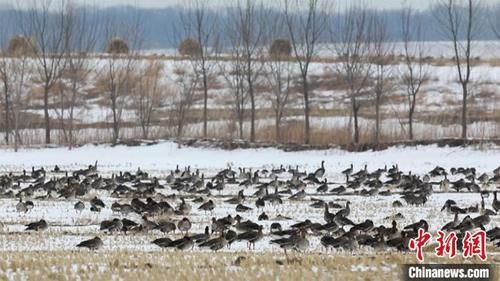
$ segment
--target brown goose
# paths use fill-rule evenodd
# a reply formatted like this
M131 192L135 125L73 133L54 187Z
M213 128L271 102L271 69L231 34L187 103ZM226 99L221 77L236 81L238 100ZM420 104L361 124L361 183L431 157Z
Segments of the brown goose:
M499 212L500 210L500 202L497 198L497 191L495 191L494 194L494 198L492 204L492 208L497 212Z
M42 219L43 220L37 221L39 222L34 222L26 225L27 229L26 227L25 231L31 230L38 231L42 231L47 229L48 227L48 225L46 221Z
M192 225L188 218L184 217L181 221L178 222L177 227L181 232L185 232L185 235L187 235L189 230L190 230Z
M98 236L95 237L91 239L80 242L76 247L82 247L87 248L91 250L97 250L103 246L103 242Z
M263 227L261 224L258 231L248 231L237 235L236 241L237 240L246 240L248 243L248 248L251 249L253 244L253 249L255 249L255 243L261 239L262 239L263 235Z

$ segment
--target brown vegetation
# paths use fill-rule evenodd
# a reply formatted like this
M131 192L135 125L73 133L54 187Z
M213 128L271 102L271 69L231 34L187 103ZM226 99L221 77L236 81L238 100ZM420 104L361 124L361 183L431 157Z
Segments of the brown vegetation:
M128 45L123 39L117 38L112 38L108 43L106 47L106 53L113 54L127 54L129 53L129 49Z
M178 47L178 52L183 56L187 56L194 57L199 56L202 50L201 47L200 43L196 40L192 38L187 38L180 43Z

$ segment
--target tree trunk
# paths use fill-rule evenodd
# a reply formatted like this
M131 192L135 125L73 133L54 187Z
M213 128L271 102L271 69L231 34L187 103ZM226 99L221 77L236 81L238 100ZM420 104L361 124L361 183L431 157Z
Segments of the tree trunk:
M248 66L247 72L248 71L247 75L248 89L251 101L251 119L250 138L250 142L255 142L255 110L256 112L255 103L255 99L253 85L251 67L250 63Z
M359 107L358 109L355 99L353 102L353 108L354 126L354 143L357 144L359 143L359 135L358 118L358 113Z
M50 129L51 131L50 123L48 98L49 92L49 86L46 84L44 88L44 109L45 129L45 142L46 144L50 144L51 142Z
M5 79L4 82L4 87L5 103L4 108L5 106L5 140L7 145L9 145L10 124L9 120L10 118L10 112L9 95L8 91L9 89L7 79Z
M376 111L376 116L375 133L375 144L377 145L379 144L380 132L380 95L378 92L376 95L376 105L375 103Z
M465 144L467 140L467 98L468 94L467 83L463 83L462 85L463 91L462 110L462 138Z
M305 132L304 130L305 138L305 143L306 145L310 144L310 128L309 117L310 113L309 104L309 94L308 87L307 74L306 74L302 76L303 82L304 93L305 123Z
M113 144L116 144L119 137L119 127L117 113L116 102L116 98L113 98L112 100L112 104L113 122Z
M409 139L411 142L414 138L413 133L413 113L414 112L410 111L409 116L409 121L408 119L409 125Z
M279 114L276 114L275 125L275 139L276 143L280 143L281 139L280 130L280 119L278 115Z
M203 77L204 97L204 103L203 122L203 137L206 138L207 138L207 128L208 110L208 105L207 107L208 99L208 87L207 76L205 68L203 68Z

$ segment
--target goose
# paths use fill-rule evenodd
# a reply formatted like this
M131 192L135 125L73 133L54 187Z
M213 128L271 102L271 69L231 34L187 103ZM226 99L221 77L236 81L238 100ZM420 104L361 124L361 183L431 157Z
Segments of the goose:
M174 223L170 221L164 220L160 220L157 225L159 226L157 227L161 232L166 233L174 232L175 234L176 227L175 223Z
M148 217L144 215L142 218L143 220L142 224L141 224L143 229L147 232L147 231L151 230L156 229L158 228L158 224L154 222L149 220Z
M314 202L309 205L312 208L316 208L320 209L321 208L325 208L323 207L327 204L324 200L315 198L311 198L311 202L312 201Z
M202 204L198 209L200 210L204 210L205 212L208 211L212 212L215 207L215 205L213 201L212 200L208 200L207 202Z
M85 240L76 245L76 247L82 248L87 248L91 250L97 250L103 246L103 241L97 236L93 238L88 240Z
M495 211L485 208L484 196L483 198L482 196L481 201L481 207L480 211L481 215L487 214L491 216L493 216L497 214Z
M365 222L358 224L354 225L349 231L353 231L358 230L362 232L366 233L370 231L374 228L374 224L372 220L367 219Z
M415 232L416 232L421 228L425 230L427 232L429 228L427 221L423 220L423 219L415 223L408 225L404 227L404 230L412 230Z
M194 247L194 241L187 235L182 238L175 240L169 243L167 247L175 248L179 250L186 250Z
M318 193L324 193L328 191L328 186L326 177L323 182L316 190Z
M98 207L99 209L101 208L105 208L106 204L105 206L104 202L95 196L90 202L91 206Z
M457 226L458 226L459 222L458 217L458 213L455 213L453 221L449 222L442 227L441 230L444 231L448 232L452 230Z
M265 220L269 220L269 219L268 215L264 212L263 212L259 215L258 220L260 221Z
M294 228L305 229L310 227L312 223L309 219L304 220L306 221L299 222L290 226L292 228Z
M203 242L198 244L198 247L203 248L205 247L210 249L216 251L222 248L226 245L227 245L227 241L225 237L225 233L221 233L221 234L219 237L204 241Z
M317 178L321 178L325 174L325 170L324 165L325 161L322 161L321 163L321 167L317 169L314 173L314 176Z
M47 222L43 219L42 220L25 225L26 227L25 231L31 230L38 231L42 231L47 229L48 227L48 226Z
M118 232L120 232L123 228L123 223L120 219L114 218L110 226L108 228L109 233Z
M151 243L163 248L169 247L172 242L172 240L170 238L166 237L164 238L155 239L154 241L151 242Z
M23 213L27 213L28 209L26 205L22 200L22 198L19 198L19 202L16 204L16 208L17 212Z
M492 204L492 208L497 212L499 212L500 210L500 202L497 198L497 191L495 191L494 194L494 198Z
M125 234L126 233L129 231L134 231L138 232L142 231L142 226L135 222L129 219L125 218L121 219L123 226L122 230Z
M336 195L340 195L340 194L345 192L346 190L346 189L342 184L341 186L334 188L331 189L330 192L336 194Z
M209 247L212 251L217 251L227 246L228 246L229 242L227 239L225 234L223 232L219 238L214 241L213 241Z
M335 214L329 212L329 208L328 204L325 204L324 213L324 219L326 223L329 223L334 221L335 215Z
M304 189L301 190L289 197L290 200L299 201L304 200L306 196L306 193Z
M219 220L218 220L214 217L212 217L212 221L211 226L212 233L221 233L225 231L226 229L227 228L225 223Z
M236 232L232 230L228 230L225 235L225 239L226 239L228 243L227 245L229 249L231 245L235 240L236 242L237 237L237 233Z
M452 229L457 230L458 230L461 232L469 231L475 228L476 228L472 219L469 215L468 215L463 218L463 219L457 226Z
M350 201L348 201L346 202L346 206L345 208L338 211L335 216L339 216L348 217L350 214Z
M399 251L405 251L409 250L409 242L411 238L409 236L407 232L402 232L398 237L387 240L386 243L387 246L395 248Z
M338 225L333 221L326 223L322 225L322 229L328 233L331 233L336 232L340 229Z
M207 225L204 230L204 233L192 235L190 236L192 240L193 240L197 243L201 243L208 240L210 237L209 228Z
M264 226L260 225L258 231L255 231L253 230L238 234L236 240L242 241L240 240L246 240L248 243L248 248L251 249L253 244L253 248L255 251L255 243L258 241L263 238L263 227Z
M349 176L352 174L353 170L353 165L351 162L350 167L351 168L348 168L342 171L342 174L346 176L346 184L349 180Z
M483 214L485 215L481 215L472 219L472 223L473 222L475 226L479 227L483 227L491 222L491 219L489 215L487 214Z
M243 202L245 197L243 193L243 190L240 190L237 195L237 196L226 200L223 202L230 204L239 204Z
M250 207L246 206L242 204L238 204L235 209L237 213L238 212L246 212L252 210L254 210Z
M306 232L304 231L300 231L291 235L289 236L291 237L272 240L271 241L270 243L273 244L273 243L279 245L279 247L283 249L288 263L290 263L290 261L287 253L287 249L290 249L298 251L302 250L306 250L309 246L309 241L306 237Z
M178 207L176 213L181 215L185 215L189 214L192 208L190 204L186 203L184 198L181 198L181 202Z
M335 215L334 219L333 223L334 222L340 226L353 225L355 225L355 223L351 221L351 220L344 216L340 215Z
M236 219L236 223L235 228L239 231L245 232L250 231L255 231L257 230L262 226L249 220L245 221L242 222L241 219L242 219L238 214L235 219Z
M276 169L273 169L270 171L274 174L278 175L286 171L282 164L281 163L280 168Z
M358 245L356 238L355 239L356 234L353 232L347 232L347 233L337 238L334 238L328 235L322 237L320 241L322 245L326 248L330 247L337 248L341 248L347 250L354 250Z
M187 235L189 230L190 230L192 225L188 218L184 217L183 219L178 222L177 227L181 232L185 232L185 235Z
M256 201L255 204L258 209L265 207L265 200L262 200L264 199L259 197Z
M275 222L270 225L270 233L273 234L276 232L282 231L282 227L280 223Z
M398 200L397 200L393 202L392 205L394 208L399 208L403 207L403 204Z

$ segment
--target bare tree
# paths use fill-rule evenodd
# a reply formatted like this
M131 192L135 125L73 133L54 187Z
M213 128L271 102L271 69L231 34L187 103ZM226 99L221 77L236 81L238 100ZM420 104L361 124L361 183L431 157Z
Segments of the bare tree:
M131 74L137 62L137 52L141 42L140 17L119 21L110 18L105 26L105 39L106 37L108 55L106 59L106 65L104 71L105 75L101 81L105 85L105 89L109 94L110 107L112 115L112 127L113 135L112 140L115 145L120 137L120 131L122 123L122 114L127 103L132 86L131 82Z
M9 97L11 101L11 107L14 138L14 150L17 152L19 145L22 144L22 139L20 133L20 127L23 121L21 113L22 114L29 102L30 96L30 87L33 81L30 79L33 75L33 63L31 58L25 53L20 53L17 57L12 57L7 65L7 69L10 74L8 77L9 81Z
M7 46L4 46L3 51L0 47L0 80L2 83L3 97L4 113L5 141L7 145L9 145L10 125L10 110L11 112L10 103L10 86L9 81L10 77L9 65L10 59L7 53ZM2 41L7 42L6 38L3 37L6 33L3 28L0 32L0 42ZM7 26L2 24L3 27Z
M83 90L91 75L96 66L96 61L90 58L91 53L96 46L99 30L99 20L96 9L88 6L78 8L73 5L68 5L67 10L67 15L68 19L64 35L64 40L66 55L66 70L63 75L69 85L70 94L68 104L68 137L67 141L70 150L74 146L76 141L74 136L75 128L75 108L79 99L81 99ZM65 132L66 130L63 118L62 127ZM61 115L64 116L64 108L62 106ZM89 17L93 14L92 21ZM64 104L64 100L60 103Z
M421 90L422 85L428 80L429 76L428 67L424 60L421 24L420 19L414 13L410 6L402 11L402 18L401 30L403 42L403 50L404 65L401 74L401 80L406 87L405 95L407 99L408 107L408 127L409 129L408 136L410 140L414 140L413 125L414 115L417 102L417 97Z
M186 123L186 117L193 103L194 95L200 83L200 78L197 72L189 72L185 61L179 61L175 67L174 72L176 76L174 82L175 88L175 92L171 98L170 104L172 104L172 114L171 118L176 128L176 136L179 147L180 147Z
M462 89L462 138L466 143L467 137L467 111L469 91L469 85L471 81L471 75L473 67L473 63L472 58L475 39L480 34L481 23L480 14L481 6L480 1L468 0L441 0L435 8L435 16L440 25L442 30L449 38L453 46L455 63L458 79Z
M309 69L317 48L320 38L327 26L327 13L329 12L328 1L314 0L307 0L307 6L305 11L300 11L305 1L297 0L284 0L284 10L287 27L293 51L294 57L299 66L301 80L302 84L304 101L305 132L305 144L310 144L310 110L309 97L310 93L309 84Z
M233 27L233 34L238 37L239 45L241 49L241 53L244 64L243 72L245 77L246 87L250 101L250 141L254 143L255 139L256 101L256 83L261 73L264 66L263 59L263 50L266 37L265 31L267 30L267 12L261 2L258 7L254 1L248 0L243 0L238 2L235 12L230 13L231 17L229 21Z
M269 86L270 90L272 105L275 117L275 141L278 143L282 141L281 132L281 123L285 113L286 108L289 102L290 95L292 91L291 89L294 72L293 63L290 59L291 51L291 45L288 39L280 38L282 28L285 26L283 17L275 18L274 24L269 26L270 32L270 38L274 39L272 43L269 47L266 71L265 76Z
M155 60L150 60L145 67L141 68L138 74L137 82L134 86L134 95L136 102L136 109L135 109L138 120L142 130L142 136L144 139L148 139L153 116L157 109L161 101L164 85L161 84L161 81L163 73L163 63Z
M207 13L208 8L205 1L199 0L190 0L186 9L182 12L181 17L184 33L182 40L192 39L196 45L194 49L195 53L189 57L192 63L193 71L198 72L201 77L203 89L203 138L207 137L208 102L209 78L216 64L215 58L216 58L220 48L219 37L219 25L217 20L209 17Z
M53 1L51 0L32 0L27 7L27 12L19 12L20 18L20 25L26 38L34 37L34 41L27 40L36 44L39 51L35 53L36 68L39 77L42 83L43 91L45 134L45 140L46 144L51 144L51 136L50 134L51 128L49 112L50 109L49 100L50 91L60 77L65 67L64 52L65 45L64 42L64 33L67 19L66 12L67 0L61 0Z
M390 66L394 61L393 56L394 47L391 41L387 25L387 20L381 13L374 16L373 22L371 25L372 49L371 58L371 62L374 66L374 73L375 83L374 87L375 109L375 124L374 141L378 146L380 139L380 128L381 118L380 109L383 97L385 95L391 90L391 80L393 72Z
M244 132L243 128L247 102L248 98L248 92L245 88L245 77L244 72L245 66L240 38L231 26L225 28L230 44L230 59L226 61L221 61L219 65L220 71L233 97L234 111L238 125L239 136L240 140L244 138ZM227 24L231 25L231 23Z
M372 65L369 61L370 47L371 47L370 28L371 20L366 9L358 4L347 8L342 22L332 24L332 36L335 42L334 47L340 62L335 64L335 70L344 81L347 89L347 95L351 104L351 114L354 118L354 143L358 145L360 138L358 116L363 100L366 100L367 88L369 84L372 71ZM351 132L351 125L348 130Z

